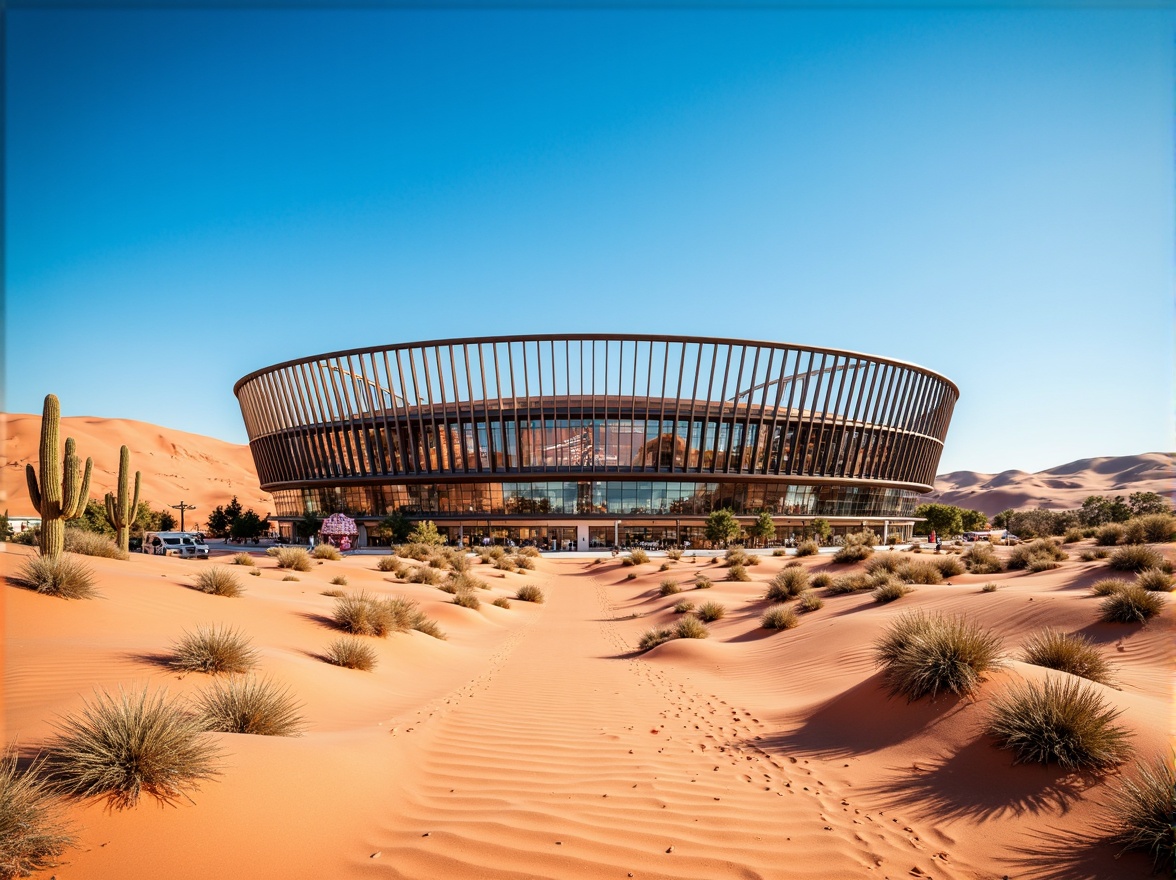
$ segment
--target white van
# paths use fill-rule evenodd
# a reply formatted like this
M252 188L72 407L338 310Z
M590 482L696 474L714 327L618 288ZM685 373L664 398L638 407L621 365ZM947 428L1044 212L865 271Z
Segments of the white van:
M183 558L208 558L209 548L200 535L196 533L168 531L170 532L148 532L144 534L142 548L142 552L153 555L176 556Z

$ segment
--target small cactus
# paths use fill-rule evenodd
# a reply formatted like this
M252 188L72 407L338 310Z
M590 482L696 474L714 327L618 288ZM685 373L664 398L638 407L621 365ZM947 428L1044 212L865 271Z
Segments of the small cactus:
M26 465L26 476L31 501L41 515L40 548L43 557L58 558L64 550L64 521L82 516L87 503L93 459L86 458L84 476L73 438L66 438L64 462L60 463L57 458L60 427L60 406L57 396L49 393L44 402L39 454L40 479L32 464Z
M116 542L123 552L129 552L130 527L134 521L138 507L140 492L141 472L135 471L133 501L129 503L129 482L130 454L127 446L123 445L120 450L120 457L117 498L113 493L106 493L105 498L106 519L116 531Z

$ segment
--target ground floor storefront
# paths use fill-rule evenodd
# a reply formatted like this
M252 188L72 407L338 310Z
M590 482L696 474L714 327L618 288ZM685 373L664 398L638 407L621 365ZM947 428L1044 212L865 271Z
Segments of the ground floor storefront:
M504 546L533 546L545 551L585 551L616 546L653 549L675 547L705 549L712 546L706 537L706 525L703 519L636 518L603 520L599 518L558 520L485 518L439 519L432 520L449 545L471 547L495 545ZM910 540L914 525L914 519L827 519L830 531L827 541L835 543L846 534L872 529L883 543L889 539ZM791 546L813 534L813 519L781 518L775 521L776 536L770 540L747 539L749 545L772 547ZM381 533L380 521L359 518L358 547L391 545L391 538ZM279 531L283 537L294 539L294 521L279 519ZM754 517L739 517L740 524L749 531L756 521Z

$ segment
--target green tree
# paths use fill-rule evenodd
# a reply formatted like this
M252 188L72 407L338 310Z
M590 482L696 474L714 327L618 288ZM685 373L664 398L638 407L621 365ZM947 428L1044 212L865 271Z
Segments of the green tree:
M832 528L829 522L822 518L817 518L812 520L806 525L802 526L802 534L806 537L812 536L816 538L819 543L825 543L829 538L832 532Z
M981 512L976 510L960 508L962 530L966 532L971 531L983 531L987 526L988 518Z
M0 519L0 541L4 541L7 542L14 534L10 524L8 510L6 509Z
M1096 526L1114 522L1124 522L1132 517L1132 509L1120 495L1110 498L1100 495L1087 496L1078 512L1078 516L1083 525Z
M755 523L751 526L750 534L765 543L770 540L774 539L776 535L776 528L770 511L765 510L760 512Z
M1009 529L1009 525L1012 515L1016 512L1012 509L1007 509L995 515L992 519L992 524L994 528L1005 529Z
M308 539L312 536L318 533L323 523L323 519L312 512L306 512L303 517L293 523L295 533L299 538Z
M80 517L73 521L72 525L77 528L114 538L115 530L110 525L106 518L106 511L104 503L95 499L89 499Z
M1139 516L1170 513L1171 509L1162 496L1154 492L1135 492L1129 496L1128 503L1132 516Z
M935 531L938 537L945 537L962 534L963 524L960 508L950 505L928 503L917 506L915 510L916 516L926 520L926 529Z
M407 539L409 543L419 543L437 545L445 544L445 541L439 533L435 525L432 521L425 520L417 523L408 534Z
M244 513L238 516L233 523L230 530L230 536L235 539L251 539L258 538L269 531L268 518L263 521L251 508Z
M396 511L383 518L376 528L377 533L383 537L388 537L393 544L405 543L412 528L412 524L402 512Z
M218 506L209 513L206 519L206 532L216 537L229 537L234 523L242 514L242 506L235 494L228 505Z
M726 507L710 512L707 518L705 528L705 536L708 541L724 546L729 542L737 538L742 530L732 511Z

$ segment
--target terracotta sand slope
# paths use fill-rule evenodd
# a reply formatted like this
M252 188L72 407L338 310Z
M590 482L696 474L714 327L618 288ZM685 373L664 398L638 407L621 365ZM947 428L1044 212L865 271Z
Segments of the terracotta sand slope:
M830 596L795 629L773 633L759 628L766 582L787 560L769 557L750 569L751 583L725 581L725 569L704 560L623 567L615 561L541 559L535 572L505 574L480 564L472 570L490 586L479 609L458 608L437 588L389 581L370 555L326 563L288 583L264 555L241 600L207 596L186 587L200 563L150 557L92 561L104 598L68 603L8 586L7 732L28 749L45 740L55 716L75 711L90 690L147 683L187 695L207 687L206 675L174 676L158 663L181 629L205 622L232 623L248 633L262 654L262 670L290 687L304 703L308 732L295 740L216 734L227 756L222 776L173 809L146 801L133 811L109 812L101 801L70 804L81 838L58 878L208 877L701 878L1104 878L1147 877L1151 863L1139 854L1121 858L1095 835L1117 772L1081 774L1016 764L982 734L989 700L1015 681L1062 675L1019 662L1019 644L1048 625L1089 636L1113 661L1118 687L1093 686L1118 710L1140 758L1163 754L1169 743L1174 625L1170 608L1145 627L1101 624L1088 585L1108 573L1104 562L1081 563L1075 552L1057 571L962 576L879 606L866 594ZM1008 662L972 698L914 702L889 698L873 663L872 644L891 620L912 608L965 614L1002 635ZM415 632L374 640L381 662L372 674L334 668L317 657L330 639L328 580L343 573L354 587L415 598L450 636L444 643ZM643 630L679 620L672 607L682 599L719 602L727 609L706 640L674 640L641 655L632 650ZM543 586L548 602L497 608L487 602L531 581ZM856 571L819 557L801 561L810 571ZM661 597L657 586L669 576L685 592ZM700 569L715 581L708 591L689 588ZM8 569L30 550L19 548L0 560Z

